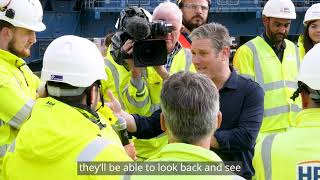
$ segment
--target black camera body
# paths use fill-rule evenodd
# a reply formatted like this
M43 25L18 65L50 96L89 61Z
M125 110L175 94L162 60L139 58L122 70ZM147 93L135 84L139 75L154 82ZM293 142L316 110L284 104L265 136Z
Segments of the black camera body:
M166 43L164 38L168 33L172 32L172 25L160 20L161 21L150 22L143 10L143 9L135 6L131 6L123 10L120 15L121 15L120 19L118 23L118 28L121 33L119 34L120 44L120 49L124 43L129 39L134 40L133 52L132 57L120 51L118 52L123 54L116 57L115 60L118 64L123 65L124 63L124 59L133 58L136 67L157 66L166 64L167 60L167 52Z

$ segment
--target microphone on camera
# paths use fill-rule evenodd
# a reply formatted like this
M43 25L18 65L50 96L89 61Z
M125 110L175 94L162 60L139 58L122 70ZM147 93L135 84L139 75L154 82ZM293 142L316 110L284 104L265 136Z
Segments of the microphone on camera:
M129 138L127 130L127 124L125 120L121 117L119 117L115 125L117 131L123 146L127 145L131 142L129 142Z
M137 40L142 40L148 37L151 33L151 32L148 20L147 20L144 18L136 16L129 18L127 22L126 32L132 37Z

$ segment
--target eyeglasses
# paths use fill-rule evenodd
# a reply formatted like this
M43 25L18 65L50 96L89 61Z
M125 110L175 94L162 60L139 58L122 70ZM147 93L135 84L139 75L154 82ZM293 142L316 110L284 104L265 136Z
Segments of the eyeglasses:
M204 5L192 4L183 4L182 6L186 8L193 9L193 10L197 10L198 7L200 7L202 11L208 11L209 9L209 7Z

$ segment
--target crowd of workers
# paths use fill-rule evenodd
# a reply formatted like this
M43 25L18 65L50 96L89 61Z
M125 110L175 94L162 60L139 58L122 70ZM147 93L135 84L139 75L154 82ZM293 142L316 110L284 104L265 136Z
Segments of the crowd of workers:
M77 174L77 162L122 161L184 161L207 162L234 161L243 163L240 175L188 176L182 178L207 179L320 179L320 147L317 143L320 125L320 74L317 68L320 63L320 21L320 4L314 4L306 12L304 19L304 32L299 38L298 45L286 39L292 20L296 19L295 7L291 0L268 0L262 10L263 33L238 48L231 64L229 63L230 51L230 36L227 28L220 24L207 21L211 0L178 0L174 3L169 1L160 3L151 14L142 8L138 8L139 13L151 22L160 20L172 25L171 31L164 37L167 51L167 60L165 65L142 67L136 67L132 55L135 41L131 39L122 40L119 34L124 22L120 17L116 25L118 32L109 36L105 56L98 49L94 43L84 38L71 35L62 36L54 40L45 51L40 79L32 73L23 59L30 56L30 48L36 41L35 32L43 31L47 27L42 23L43 11L39 0L2 0L0 12L0 179L119 179L124 177L137 179L176 178L176 176L145 176L123 175L86 176ZM131 139L129 143L123 144L115 125L120 119L124 119Z

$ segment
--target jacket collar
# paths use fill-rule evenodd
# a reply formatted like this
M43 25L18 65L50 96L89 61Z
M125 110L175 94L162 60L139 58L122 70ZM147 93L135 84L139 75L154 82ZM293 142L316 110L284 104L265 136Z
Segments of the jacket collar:
M150 160L155 159L153 160L164 159L171 159L173 158L177 160L188 160L192 159L192 161L222 161L221 158L212 151L209 150L201 147L189 144L181 143L170 143L165 146L161 151L152 157L151 156Z
M231 70L231 74L230 76L224 85L222 89L228 88L231 89L237 89L237 86L238 76L236 72L232 66L229 66L230 70Z
M20 58L13 54L7 51L0 49L0 55L1 59L10 64L17 67L18 68L19 68L24 65L26 64L24 60L21 58Z
M298 114L296 118L296 126L297 128L310 127L320 127L320 108L311 108L309 109L305 109L303 110L299 113Z

